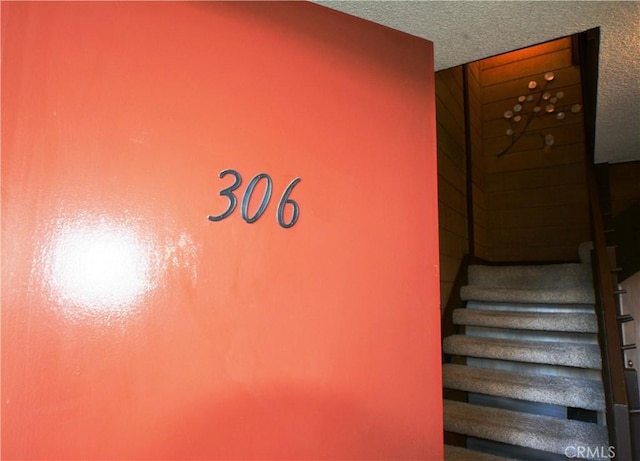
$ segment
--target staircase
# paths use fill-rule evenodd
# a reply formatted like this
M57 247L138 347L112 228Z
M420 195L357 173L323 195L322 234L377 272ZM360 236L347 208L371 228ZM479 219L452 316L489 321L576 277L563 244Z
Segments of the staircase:
M594 308L594 294L591 265L587 264L554 264L533 266L468 266L468 284L461 289L460 296L467 306L453 311L453 322L460 331L443 339L443 351L448 359L443 368L445 442L464 435L465 447L445 445L445 461L490 461L507 460L546 461L576 459L609 459L611 455L605 421L605 399L601 376L601 357L597 339L597 321ZM446 397L456 393L465 396L457 401Z

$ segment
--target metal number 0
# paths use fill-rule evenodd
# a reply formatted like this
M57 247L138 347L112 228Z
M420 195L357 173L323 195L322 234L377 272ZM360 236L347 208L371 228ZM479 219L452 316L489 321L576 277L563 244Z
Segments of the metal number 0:
M257 175L252 179L244 193L242 200L241 211L243 219L248 223L253 223L261 217L270 201L272 188L272 181L269 175L264 173L262 173ZM266 188L260 205L254 216L250 217L248 215L248 208L250 199L254 189L258 182L264 178L266 181Z
M230 174L234 176L235 180L231 186L221 190L218 195L227 197L229 201L229 205L226 211L220 215L217 216L209 215L208 218L211 221L217 222L222 220L229 216L235 209L237 205L237 199L233 192L240 187L242 180L241 175L236 171L232 169L227 169L219 172L219 178L222 178L227 175Z

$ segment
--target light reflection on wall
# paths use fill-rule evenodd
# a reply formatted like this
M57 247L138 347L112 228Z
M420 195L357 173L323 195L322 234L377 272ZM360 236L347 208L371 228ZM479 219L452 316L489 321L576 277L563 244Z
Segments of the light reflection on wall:
M47 276L54 295L67 312L72 315L85 314L127 314L154 285L151 279L152 269L152 244L143 239L141 233L135 226L102 218L94 219L83 218L58 227L50 248Z

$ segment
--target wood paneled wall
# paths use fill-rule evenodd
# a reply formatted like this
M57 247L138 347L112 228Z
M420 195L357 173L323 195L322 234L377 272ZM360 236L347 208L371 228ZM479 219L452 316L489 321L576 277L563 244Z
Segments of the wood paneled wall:
M623 281L640 271L640 187L639 183L640 177L640 161L607 165L609 187L610 209L612 219L608 220L608 225L613 231L609 236L612 243L616 245L616 261L621 270L618 274L619 280Z
M612 214L614 217L627 209L635 203L640 201L640 161L636 161L609 165L609 175L612 210Z
M463 254L469 252L467 198L471 192L473 198L474 254L484 259L498 261L576 261L579 244L590 239L588 198L586 190L584 129L582 112L572 113L570 106L581 103L580 65L575 62L571 38L564 38L436 73L440 237L441 305L446 305ZM554 113L533 118L523 135L513 142L506 132L510 125L504 117L505 110L512 110L519 97L534 94L534 101L524 103L531 111L542 87L554 95L561 91L564 95L556 104L556 109L564 111L565 117L559 120ZM635 169L612 169L613 194L619 207L635 198L639 165ZM465 116L464 91L465 73L468 97L469 137L465 138ZM544 134L553 134L555 142L551 149L544 150ZM546 84L544 75L552 71L556 77ZM535 91L529 90L528 83L533 80L539 85ZM471 164L467 163L466 143L468 139ZM467 171L471 168L471 182L467 184ZM498 157L511 144L507 153Z
M485 259L489 259L489 245L487 229L488 225L487 216L487 206L485 194L485 175L483 157L483 142L482 105L480 73L480 61L466 65L467 73L468 99L469 110L470 150L472 177L472 187L474 234L474 256Z
M482 161L484 198L487 214L487 259L499 261L576 260L579 243L590 239L588 205L585 183L585 150L582 112L574 113L568 108L581 102L580 68L573 61L572 41L569 37L479 61L482 131ZM553 113L533 118L524 135L513 144L504 156L497 156L510 145L512 138L505 133L510 126L504 115L505 110L512 110L519 97L538 93L528 89L529 81L536 81L539 88L545 85L545 73L551 71L556 77L543 88L554 95L561 90L565 96L557 102L556 107L565 108L565 118L559 121ZM556 142L549 151L544 150L544 134L552 134ZM525 102L526 106L531 108L537 103L537 96L533 102ZM514 132L518 133L520 127L516 123Z
M437 128L439 215L440 251L441 309L443 309L449 297L462 257L468 250L467 211L466 199L467 195L465 147L465 128L463 78L462 66L436 72L436 108Z

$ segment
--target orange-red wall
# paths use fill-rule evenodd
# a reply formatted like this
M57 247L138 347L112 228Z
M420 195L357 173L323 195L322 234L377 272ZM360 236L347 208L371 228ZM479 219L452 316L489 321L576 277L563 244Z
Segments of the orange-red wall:
M442 444L434 90L432 44L307 3L130 3L126 2L40 3L2 3L2 459L442 459ZM241 218L241 197L252 177L262 172L271 175L274 193L262 217L250 225ZM232 176L217 177L224 169L236 169L243 177L236 211L219 223L206 218L223 212L229 201L218 193L232 183ZM277 224L277 206L286 187L296 177L302 178L288 197L299 205L299 221L288 230ZM258 182L248 211L256 211L267 180ZM286 204L285 221L294 205Z

